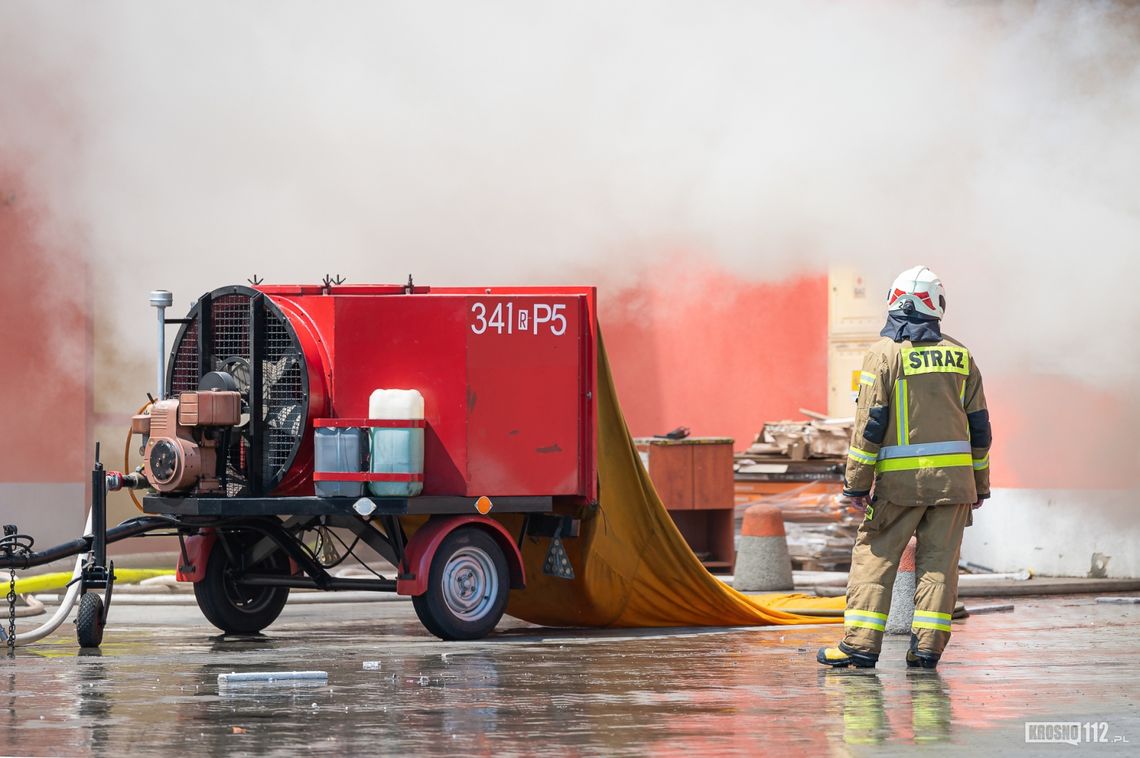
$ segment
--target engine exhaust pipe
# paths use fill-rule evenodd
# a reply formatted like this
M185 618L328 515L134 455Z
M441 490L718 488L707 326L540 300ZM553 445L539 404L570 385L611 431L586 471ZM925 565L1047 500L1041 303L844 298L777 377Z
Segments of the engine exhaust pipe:
M166 334L165 325L165 309L171 306L173 301L171 292L164 290L155 290L150 293L150 304L157 309L158 343L156 382L156 390L155 397L159 400L165 399L164 389L165 385L165 359L166 351L165 340Z

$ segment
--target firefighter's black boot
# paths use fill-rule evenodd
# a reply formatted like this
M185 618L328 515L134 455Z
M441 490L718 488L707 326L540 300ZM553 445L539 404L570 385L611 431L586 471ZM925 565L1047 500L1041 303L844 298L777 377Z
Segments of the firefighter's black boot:
M912 634L910 640L910 646L906 654L906 663L909 668L935 669L940 659L940 655L934 653L919 651L917 648L917 639L916 635Z
M836 668L852 666L859 668L875 668L879 655L857 651L840 642L836 648L820 648L817 654L817 661L822 664Z

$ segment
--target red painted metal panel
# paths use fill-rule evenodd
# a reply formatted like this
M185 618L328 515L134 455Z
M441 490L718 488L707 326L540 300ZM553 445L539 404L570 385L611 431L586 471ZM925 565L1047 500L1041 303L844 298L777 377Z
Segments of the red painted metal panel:
M313 477L311 431L318 418L360 419L367 415L369 395L377 388L418 389L425 398L425 495L549 495L596 499L596 297L593 288L432 289L417 287L410 293L394 285L362 285L325 288L306 285L261 287L290 319L303 346L313 395L303 448L278 495L311 492Z
M597 355L599 335L597 320L597 293L595 287L510 287L506 288L435 288L431 291L436 294L462 294L474 297L496 298L528 296L556 304L563 302L560 298L571 298L580 300L582 311L577 330L579 357L578 418L581 430L578 440L578 496L594 502L597 498L597 409L596 405L597 383ZM479 313L471 313L473 322ZM533 332L533 310L530 319ZM539 411L541 419L545 411Z
M562 495L582 493L579 435L584 427L580 399L583 391L580 362L583 321L587 315L583 297L531 295L515 296L483 296L466 298L470 327L467 334L469 495L492 493L503 495L544 494Z
M388 296L335 296L337 331L334 364L334 407L336 416L367 416L369 397L376 388L419 389L425 400L425 472L424 495L467 495L466 476L468 451L466 440L467 386L465 373L466 345L464 302L461 298L426 295L392 295Z

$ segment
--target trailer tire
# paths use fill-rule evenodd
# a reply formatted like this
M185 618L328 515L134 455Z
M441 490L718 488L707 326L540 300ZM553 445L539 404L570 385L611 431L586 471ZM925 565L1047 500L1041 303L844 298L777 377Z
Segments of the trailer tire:
M76 629L78 645L82 648L98 648L101 644L104 631L104 605L102 597L94 593L87 592L81 595L76 620Z
M212 547L202 581L194 584L195 596L200 609L209 622L227 634L257 634L275 621L280 614L288 598L289 587L243 586L236 583L233 578L233 567L229 552L225 548L223 538L219 538ZM258 568L281 570L287 568L287 560L279 549L271 554ZM240 546L239 540L235 540L235 548Z
M429 632L444 640L471 640L483 638L493 630L503 615L507 602L510 588L509 573L504 553L494 538L481 528L468 526L456 529L441 542L432 559L427 590L421 595L412 598L414 608L420 620Z

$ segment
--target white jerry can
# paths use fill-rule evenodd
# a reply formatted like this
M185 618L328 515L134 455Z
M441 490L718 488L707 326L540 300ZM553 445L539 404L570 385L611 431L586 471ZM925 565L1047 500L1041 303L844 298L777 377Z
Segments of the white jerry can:
M419 476L417 481L397 481L369 482L369 489L375 496L400 496L409 497L418 495L423 491L424 451L424 399L419 390L377 389L370 395L369 408L369 420L403 421L410 422L408 427L393 426L373 428L371 432L371 472L375 473Z

